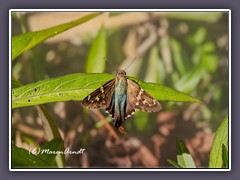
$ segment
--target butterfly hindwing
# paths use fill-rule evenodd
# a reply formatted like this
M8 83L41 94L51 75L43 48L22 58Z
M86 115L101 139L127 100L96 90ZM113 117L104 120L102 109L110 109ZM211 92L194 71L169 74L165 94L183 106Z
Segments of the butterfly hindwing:
M114 92L115 79L112 79L99 88L94 91L85 98L83 99L82 104L84 107L91 108L106 108L110 105L112 97L112 96Z

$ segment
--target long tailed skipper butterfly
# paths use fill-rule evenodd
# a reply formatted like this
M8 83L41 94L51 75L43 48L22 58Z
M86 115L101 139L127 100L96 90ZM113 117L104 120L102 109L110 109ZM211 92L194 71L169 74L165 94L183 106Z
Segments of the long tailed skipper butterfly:
M126 72L123 70L118 70L115 78L109 81L99 88L94 91L85 98L83 99L82 104L84 107L91 108L105 108L106 112L113 117L114 121L114 126L122 133L126 133L123 128L122 123L135 112L135 109L139 109L143 111L150 112L156 112L160 111L162 107L161 107L160 103L140 87L135 81L131 80L126 77Z

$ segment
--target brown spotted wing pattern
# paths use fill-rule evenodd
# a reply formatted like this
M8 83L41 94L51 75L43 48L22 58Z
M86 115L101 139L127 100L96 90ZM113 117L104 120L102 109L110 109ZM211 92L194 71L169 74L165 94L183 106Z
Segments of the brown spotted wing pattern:
M122 70L119 70L116 75L116 78L109 81L105 84L99 88L94 91L83 100L82 103L83 106L89 108L105 108L106 112L114 118L114 126L120 130L120 132L125 133L124 129L121 124L129 117L134 113L135 109L137 109L148 112L157 112L161 110L161 104L149 94L145 91L135 82L131 80L126 78L126 72Z

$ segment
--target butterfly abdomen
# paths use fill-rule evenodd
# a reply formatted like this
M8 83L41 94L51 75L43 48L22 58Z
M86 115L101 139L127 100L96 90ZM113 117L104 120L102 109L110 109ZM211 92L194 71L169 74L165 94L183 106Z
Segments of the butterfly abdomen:
M121 77L116 81L115 86L115 99L114 116L114 125L116 128L120 127L123 122L125 119L126 113L125 115L128 98L127 95L127 83L126 78L122 77Z

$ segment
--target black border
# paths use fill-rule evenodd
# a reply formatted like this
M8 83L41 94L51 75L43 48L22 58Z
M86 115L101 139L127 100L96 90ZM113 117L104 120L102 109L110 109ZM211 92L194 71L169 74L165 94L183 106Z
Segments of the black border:
M90 0L83 2L71 0L66 1L62 0L53 0L50 2L47 0L36 1L26 0L17 1L9 0L1 3L0 20L1 24L0 29L0 52L1 58L0 63L0 80L1 84L0 93L0 113L1 117L0 134L1 145L0 162L0 174L3 179L13 178L24 179L28 178L35 179L52 178L65 179L70 177L81 178L100 178L108 177L114 179L145 179L149 177L152 179L166 178L177 179L200 179L209 178L213 179L215 178L219 180L229 178L234 179L238 179L240 160L238 154L240 150L239 142L240 132L237 128L240 127L239 95L240 87L237 81L240 76L240 60L239 62L240 53L238 44L240 41L240 37L236 32L240 32L239 21L240 13L237 8L240 7L240 2L236 0L231 1L227 0L211 1L194 1L182 0L180 3L179 0L170 0L162 2L157 2L154 0L142 1L144 0L138 0L137 5L134 0L131 2L124 0L116 2L105 0L100 1L96 0ZM77 172L71 173L62 173L59 175L58 173L28 172L9 172L8 169L9 165L8 160L8 111L9 113L8 104L8 51L9 47L8 38L8 11L11 7L12 9L17 8L162 8L200 8L231 9L232 13L232 28L231 33L233 38L231 42L232 52L232 67L231 71L232 81L231 93L233 98L231 103L232 111L230 112L232 116L231 120L232 124L232 172L149 172L142 173L138 172L82 172L78 175Z

